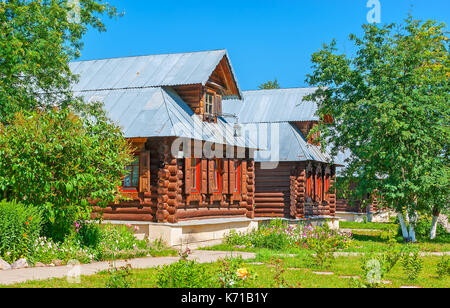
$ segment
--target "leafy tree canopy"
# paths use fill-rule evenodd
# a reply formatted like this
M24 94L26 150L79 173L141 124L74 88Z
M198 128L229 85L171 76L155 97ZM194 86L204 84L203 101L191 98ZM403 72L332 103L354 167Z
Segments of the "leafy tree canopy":
M280 86L276 78L274 81L269 81L258 86L259 89L280 89Z
M89 202L94 201L102 206L114 200L127 164L130 160L130 149L120 129L107 118L99 103L86 103L75 97L70 87L78 79L70 71L69 62L79 56L82 48L82 37L90 27L105 32L105 27L100 17L104 15L111 17L119 16L116 9L103 0L7 0L0 3L0 197L39 207L43 212L46 223L46 235L62 240L75 219L89 218Z
M128 160L129 147L119 128L113 124L97 109L88 110L90 116L76 116L66 108L60 111L56 109L43 112L18 112L8 125L0 125L0 194L4 199L19 201L28 205L36 205L42 210L47 223L47 234L55 238L62 237L76 218L90 213L89 201L97 201L100 206L113 201L125 170L124 165Z
M100 17L105 14L114 17L119 15L116 9L103 0L7 0L0 3L0 122L4 122L10 116L21 109L34 110L38 107L58 106L63 107L71 104L74 100L70 88L71 83L77 79L69 70L69 61L79 57L82 46L81 39L90 27L105 32L105 27Z
M313 71L306 79L310 85L319 86L319 90L306 99L315 99L319 105L319 115L323 118L330 114L335 120L331 125L323 122L319 125L322 142L332 141L333 145L333 155L348 148L352 153L344 177L359 183L355 192L360 199L376 190L385 203L400 211L405 205L412 214L417 209L448 208L449 184L449 132L450 90L449 86L450 66L448 54L449 42L444 24L433 21L416 21L410 15L402 25L363 25L364 37L349 36L356 46L356 54L352 56L338 53L335 41L312 55Z

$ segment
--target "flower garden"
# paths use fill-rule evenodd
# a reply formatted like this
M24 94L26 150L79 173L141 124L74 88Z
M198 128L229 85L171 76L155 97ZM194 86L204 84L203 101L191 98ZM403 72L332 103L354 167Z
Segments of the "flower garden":
M130 225L117 226L93 221L74 220L69 226L64 239L53 238L45 228L45 222L40 211L35 208L16 203L0 202L0 257L2 266L11 264L11 268L57 266L68 264L75 260L83 264L100 261L152 256L181 256L178 262L146 270L134 270L131 265L118 268L112 263L110 269L90 277L83 277L81 285L72 285L61 279L20 284L12 287L74 287L87 286L117 288L140 287L173 288L228 288L273 287L277 288L292 287L397 287L412 285L427 287L441 287L450 284L450 262L447 253L450 249L450 235L444 230L439 230L437 240L429 241L418 232L420 243L413 245L404 243L395 220L388 224L344 223L345 231L330 230L326 224L322 227L310 225L307 220L301 221L296 225L292 225L283 220L273 220L248 233L231 232L225 236L223 244L203 249L228 251L232 256L207 264L201 264L189 258L190 249L183 253L166 247L162 241L152 242L136 239L137 228ZM253 252L255 259L245 260L238 256L232 257L234 251ZM378 270L379 279L375 281L367 278L375 266ZM428 223L424 217L424 226Z
M352 236L351 232L347 232L333 231L325 227L314 227L309 224L301 224L297 226L289 225L279 220L274 220L268 225L262 227L247 234L243 234L232 232L226 237L225 242L234 246L242 246L248 248L263 248L276 249L297 248L314 249L321 245L325 242L332 247L336 249L344 249L350 247L352 240Z
M130 225L123 226L105 225L97 221L87 222L76 220L68 227L68 231L63 240L50 237L45 231L45 222L40 211L35 208L16 203L0 202L0 258L5 269L38 266L45 266L64 265L73 260L83 263L90 263L96 261L110 260L118 258L130 258L146 256L154 256L177 255L176 251L165 247L164 243L157 241L152 243L147 240L138 240L135 236L136 228Z

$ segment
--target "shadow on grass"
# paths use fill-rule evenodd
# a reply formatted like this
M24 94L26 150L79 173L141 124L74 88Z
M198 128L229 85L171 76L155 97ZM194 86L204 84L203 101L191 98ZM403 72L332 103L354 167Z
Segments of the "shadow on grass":
M386 239L384 237L383 239L381 235L371 235L357 234L353 234L352 237L355 240L366 242L373 242L386 243Z

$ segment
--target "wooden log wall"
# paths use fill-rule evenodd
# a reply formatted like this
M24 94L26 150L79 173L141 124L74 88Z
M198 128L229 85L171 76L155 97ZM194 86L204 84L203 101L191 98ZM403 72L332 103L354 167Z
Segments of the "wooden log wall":
M234 192L234 174L231 181L229 170L235 166L229 160L223 161L223 169L227 170L222 175L222 193L213 193L210 179L212 175L209 171L213 165L210 160L201 159L200 186L200 192L195 194L189 194L185 186L185 159L177 159L172 157L170 152L172 139L168 138L159 138L141 146L140 159L145 165L140 171L139 189L135 192L124 192L129 201L120 200L106 209L94 208L96 213L102 212L104 220L143 221L166 223L176 223L184 220L225 217L242 217L255 218L255 162L251 159L240 160L241 167L241 193Z
M332 185L334 176L333 170L327 165L318 163L309 165L303 162L282 162L276 169L270 170L262 170L259 163L256 168L255 217L276 217L293 218L317 216L334 216L336 211L336 196L335 191L329 190L328 194L324 192L326 176L329 175L330 183L330 187ZM307 181L308 167L312 168L311 177L312 186L320 184L323 188L314 187L312 188L313 199L307 199Z
M276 169L269 169L267 170L261 169L261 163L256 163L255 186L255 217L288 217L290 213L290 207L285 206L290 204L290 188L291 184L290 180L291 172L291 164L282 162Z

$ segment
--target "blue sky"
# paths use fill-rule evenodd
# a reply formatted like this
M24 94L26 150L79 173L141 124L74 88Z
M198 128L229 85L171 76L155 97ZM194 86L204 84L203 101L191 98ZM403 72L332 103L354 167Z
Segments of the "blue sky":
M361 34L361 25L367 22L366 16L370 9L366 7L367 0L234 0L210 1L188 0L179 1L171 0L108 0L125 13L124 17L114 20L105 20L109 31L100 34L96 31L89 31L84 40L85 45L81 60L138 55L196 51L227 48L241 88L245 90L256 89L259 84L277 78L282 87L306 86L305 77L310 71L311 64L310 60L311 54L333 38L337 39L339 48L348 52L352 52L352 44L347 40L350 33ZM450 21L450 0L379 0L381 5L381 23L401 22L409 12L416 18L442 21L449 25Z

